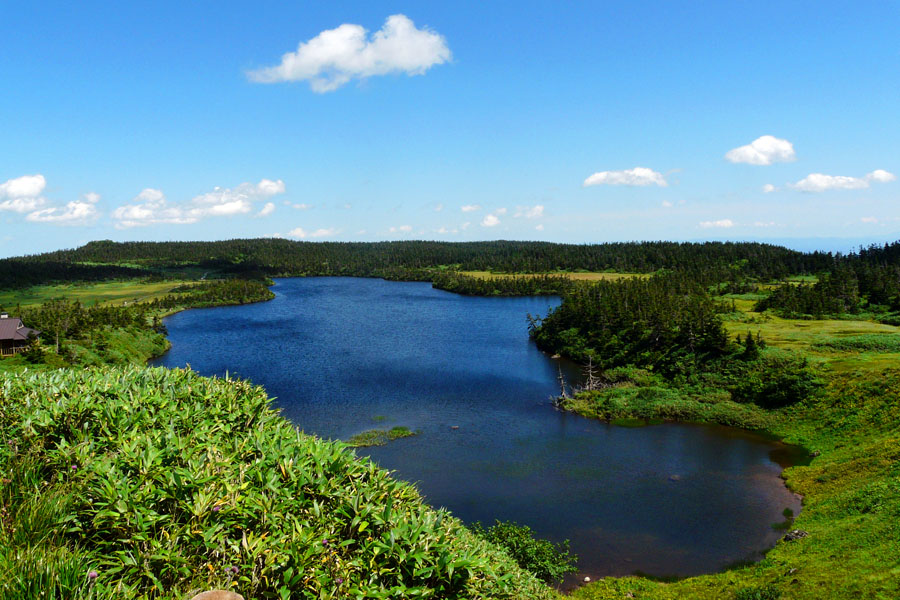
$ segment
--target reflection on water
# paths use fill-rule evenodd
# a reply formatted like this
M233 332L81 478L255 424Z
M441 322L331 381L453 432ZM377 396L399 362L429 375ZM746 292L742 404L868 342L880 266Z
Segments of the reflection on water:
M278 279L272 302L183 312L166 319L173 348L155 364L191 367L204 374L237 374L265 386L285 415L305 431L324 437L345 439L364 430L402 425L422 433L381 447L359 449L398 476L416 483L431 504L446 507L465 521L515 520L554 540L569 539L583 572L593 577L639 571L656 575L685 575L714 571L737 561L757 557L780 536L771 525L781 521L784 508L799 512L799 503L779 479L784 446L728 428L669 424L638 428L616 427L554 410L548 398L557 391L557 362L538 351L527 337L526 314L545 314L559 299L464 297L432 289L429 284L346 278Z

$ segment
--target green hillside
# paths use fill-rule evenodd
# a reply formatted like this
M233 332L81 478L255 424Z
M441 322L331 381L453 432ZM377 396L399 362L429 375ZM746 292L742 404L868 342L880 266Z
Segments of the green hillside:
M189 371L127 367L34 373L4 378L0 387L0 469L6 478L0 492L0 549L0 598L185 598L189 592L218 587L238 590L248 598L548 598L554 594L500 551L463 528L458 520L424 504L415 489L339 444L305 436L270 408L266 392L245 382L201 377Z

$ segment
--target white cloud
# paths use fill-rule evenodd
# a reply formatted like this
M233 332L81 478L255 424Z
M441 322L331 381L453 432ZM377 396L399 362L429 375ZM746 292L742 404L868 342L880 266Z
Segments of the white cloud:
M408 225L403 225L399 226L393 226L389 228L389 233L407 233L412 231L412 226Z
M485 216L481 223L482 227L493 227L499 224L500 222L499 218L495 214L490 214Z
M296 51L284 54L279 65L248 71L249 80L261 83L272 83L290 81L309 81L311 89L318 93L334 91L353 79L363 79L373 76L395 73L405 73L411 76L424 74L430 67L449 61L452 56L443 36L425 27L420 29L404 14L388 16L383 27L369 38L366 29L359 25L345 23L334 29L323 31L309 41L300 43Z
M461 230L465 230L469 228L471 224L471 222L464 222L460 227Z
M464 212L472 212L476 211L481 210L481 206L479 205L465 205L461 207L461 211Z
M884 170L878 169L865 176L870 180L881 183L885 183L893 181L898 178L893 174Z
M867 174L863 177L836 176L817 173L813 173L795 183L787 185L793 189L806 192L821 192L831 190L865 189L870 187L871 182L885 183L895 180L896 176L886 171L879 169Z
M663 208L670 208L674 206L673 203L667 200L663 200L661 204Z
M876 224L878 223L878 219L874 217L861 217L860 220L861 222L869 224Z
M776 191L777 191L777 187L772 184L765 184L762 188L763 193L772 193Z
M636 168L619 171L604 171L595 173L587 178L582 185L585 187L596 185L614 185L643 186L656 185L664 188L668 185L663 175L660 173L644 167L634 167Z
M322 228L309 232L300 227L297 227L289 232L287 235L291 237L300 238L317 238L333 236L341 232L337 229L333 228Z
M0 185L0 211L11 211L21 213L34 211L46 202L42 195L46 187L46 179L40 174L35 175L27 175L16 178L10 179Z
M267 202L263 207L257 214L258 217L262 217L267 216L273 213L275 209L275 204L271 202Z
M507 213L507 209L504 207L502 207L494 211L494 214L497 215L504 215Z
M118 207L111 213L118 229L157 224L190 224L211 216L229 216L252 212L254 202L285 192L285 184L280 180L275 181L264 179L257 184L243 183L234 188L216 188L210 192L197 196L184 206L169 204L162 191L150 188L143 190L132 203Z
M534 219L543 217L544 207L543 205L536 205L532 207L524 206L520 206L516 208L516 212L513 214L514 218L519 218Z
M699 226L703 228L729 228L734 226L733 220L728 219L720 219L722 220L710 221L704 221L699 223Z
M291 206L296 209L301 210L307 210L313 207L311 206L313 205L302 203L294 204L288 203Z
M796 160L796 155L792 143L784 139L780 139L770 135L763 135L747 145L735 148L725 153L725 159L733 163L743 163L755 165L770 165L777 162L791 162Z
M544 229L544 225L542 224L540 224L535 227L535 229L538 231L543 231Z
M69 202L65 207L52 207L39 210L29 213L26 217L27 221L50 223L62 225L81 225L86 224L96 219L98 215L96 204L100 198L98 194L91 192L83 195L81 200Z

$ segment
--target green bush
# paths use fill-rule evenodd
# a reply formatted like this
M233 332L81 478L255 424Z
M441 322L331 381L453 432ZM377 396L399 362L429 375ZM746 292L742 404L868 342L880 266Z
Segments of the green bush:
M486 529L479 523L470 526L470 530L480 537L505 549L519 566L529 571L543 581L548 583L560 580L567 573L577 572L575 565L578 557L569 553L569 541L567 540L560 544L555 544L545 539L535 538L530 527L517 524L513 522L502 522L498 520L494 525Z
M822 383L805 358L801 359L788 355L770 354L748 363L732 373L730 388L734 400L741 402L751 402L763 408L778 408L790 405L806 399L813 395L822 387Z
M735 600L778 600L781 595L779 590L774 585L767 585L765 586L753 586L740 589L735 596Z

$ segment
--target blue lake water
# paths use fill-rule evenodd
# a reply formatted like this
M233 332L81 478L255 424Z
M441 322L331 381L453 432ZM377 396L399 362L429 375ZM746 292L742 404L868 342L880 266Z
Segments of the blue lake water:
M284 415L305 431L322 437L345 439L365 430L403 425L421 434L380 447L358 449L400 477L415 483L431 505L445 507L465 521L514 520L553 540L569 539L579 558L580 576L620 575L639 571L655 575L687 575L715 571L739 560L756 559L781 536L771 525L782 520L785 507L799 513L799 499L785 488L780 476L784 446L735 429L679 424L626 429L555 410L548 398L557 391L557 361L540 352L528 338L526 314L543 315L560 301L554 298L470 298L432 289L430 284L350 278L297 278L277 280L274 300L257 304L185 311L165 319L173 349L153 364L175 367L189 366L204 375L236 374L264 386Z

